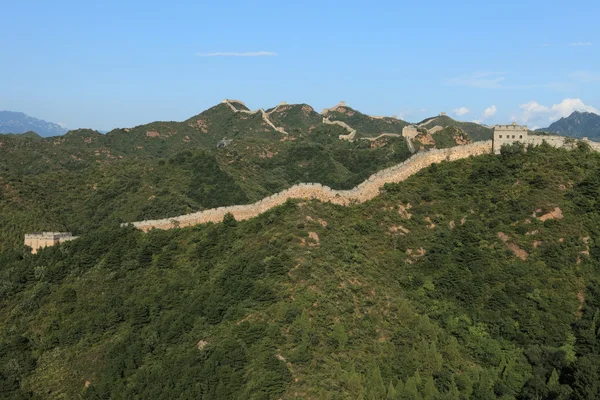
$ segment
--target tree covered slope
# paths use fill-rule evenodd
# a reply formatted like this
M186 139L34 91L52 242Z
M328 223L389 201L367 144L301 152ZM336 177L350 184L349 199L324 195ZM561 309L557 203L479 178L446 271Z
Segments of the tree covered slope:
M600 155L584 150L567 151L541 146L524 153L516 146L499 156L487 155L433 166L399 184L387 185L381 197L351 208L296 200L243 223L228 218L220 224L145 233L107 223L84 234L80 239L30 255L22 247L0 252L0 387L5 398L169 399L180 398L308 399L313 398L360 399L591 399L600 397L600 340L597 333L600 304Z
M3 222L0 226L0 250L19 245L25 233L44 230L68 230L78 234L111 222L127 222L144 219L164 218L215 207L253 202L298 183L316 182L342 189L351 188L379 170L401 162L411 155L403 138L383 138L376 147L365 141L348 142L336 139L344 128L320 124L309 132L286 136L271 132L256 134L250 132L228 137L235 139L226 148L216 149L215 143L220 134L208 139L201 137L196 142L184 143L179 133L169 136L158 127L140 127L129 132L111 133L105 136L93 131L73 131L62 137L43 139L11 135L0 136L0 210ZM150 129L164 136L148 137L145 133ZM215 123L227 123L219 119L205 117ZM116 135L128 140L116 141Z

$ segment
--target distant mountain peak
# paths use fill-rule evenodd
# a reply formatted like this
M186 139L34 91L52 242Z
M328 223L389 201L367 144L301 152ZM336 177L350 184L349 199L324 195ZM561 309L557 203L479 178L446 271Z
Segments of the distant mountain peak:
M591 139L596 139L600 138L600 116L594 113L585 111L575 111L567 117L564 117L553 123L547 128L538 129L537 131L541 131L579 138L587 137Z
M61 135L67 132L67 130L59 124L46 121L31 117L22 112L6 111L0 111L0 133L6 133L21 134L32 131L44 137Z

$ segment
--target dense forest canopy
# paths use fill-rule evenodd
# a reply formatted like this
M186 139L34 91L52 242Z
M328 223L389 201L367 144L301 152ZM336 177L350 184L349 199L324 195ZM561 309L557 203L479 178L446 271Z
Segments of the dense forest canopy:
M42 250L35 256L10 239L12 234L2 226L6 245L0 253L0 387L4 398L170 399L174 398L239 399L291 398L396 399L589 399L600 398L600 156L583 146L570 152L545 146L525 150L519 146L504 149L500 156L488 155L432 166L401 183L386 185L381 196L364 204L347 207L294 200L244 223L228 217L221 223L145 234L108 217L88 224L78 240ZM234 202L255 196L220 159L223 155L191 152L172 155L150 166L124 161L120 184L113 189L129 195L140 181L182 180L186 196L199 204L215 199ZM313 154L322 154L313 160L315 178L350 185L355 161L344 163L327 133L321 139L282 152L282 157L259 158L267 171L280 171L287 182L305 178L306 170L294 167ZM371 166L371 147L344 150ZM318 175L328 164L346 166L345 175ZM24 186L36 177L18 173L10 185L22 180ZM215 180L231 185L227 191L213 193ZM113 165L88 167L99 174ZM13 209L3 208L2 217L13 218ZM105 193L95 208L114 198ZM56 183L71 175L60 169ZM158 174L162 168L187 174ZM390 154L405 154L400 146Z

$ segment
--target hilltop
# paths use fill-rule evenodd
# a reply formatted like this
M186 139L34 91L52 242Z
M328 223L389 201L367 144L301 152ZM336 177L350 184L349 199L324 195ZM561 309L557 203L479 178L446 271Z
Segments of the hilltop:
M364 114L348 106L343 101L333 108L323 110L323 115L331 120L341 121L347 124L357 131L360 136L373 137L383 133L392 133L401 134L403 128L408 125L408 122L392 117L375 117Z
M537 132L546 132L579 138L587 137L596 140L600 139L600 116L590 112L583 112L575 111L570 116L561 118L561 119L553 123L547 128L538 129Z
M62 135L68 131L58 124L27 116L27 115L21 112L0 111L0 134L12 133L13 134L20 134L32 131L43 137Z
M493 135L493 128L478 124L477 123L457 121L446 115L439 115L439 116L426 119L417 124L418 127L430 130L439 130L435 127L445 128L452 127L456 127L460 129L470 137L473 141L488 140L492 139Z
M226 218L224 223L146 233L109 223L88 231L77 240L30 255L20 247L0 252L0 355L0 382L6 397L159 398L197 398L300 399L304 398L379 399L462 399L598 398L600 349L598 335L600 231L600 155L582 148L570 151L542 146L524 152L516 145L497 156L491 154L431 166L401 183L386 185L382 195L364 203L346 207L314 201L290 201L247 222Z

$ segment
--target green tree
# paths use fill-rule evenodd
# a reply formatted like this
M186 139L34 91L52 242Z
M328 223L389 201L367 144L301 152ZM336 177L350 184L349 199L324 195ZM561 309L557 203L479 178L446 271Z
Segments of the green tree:
M371 400L378 400L386 398L386 391L379 366L373 362L369 365L367 384L367 398Z
M330 334L330 337L334 340L336 344L339 349L343 350L348 342L349 339L343 324L340 322L336 322L334 325Z

